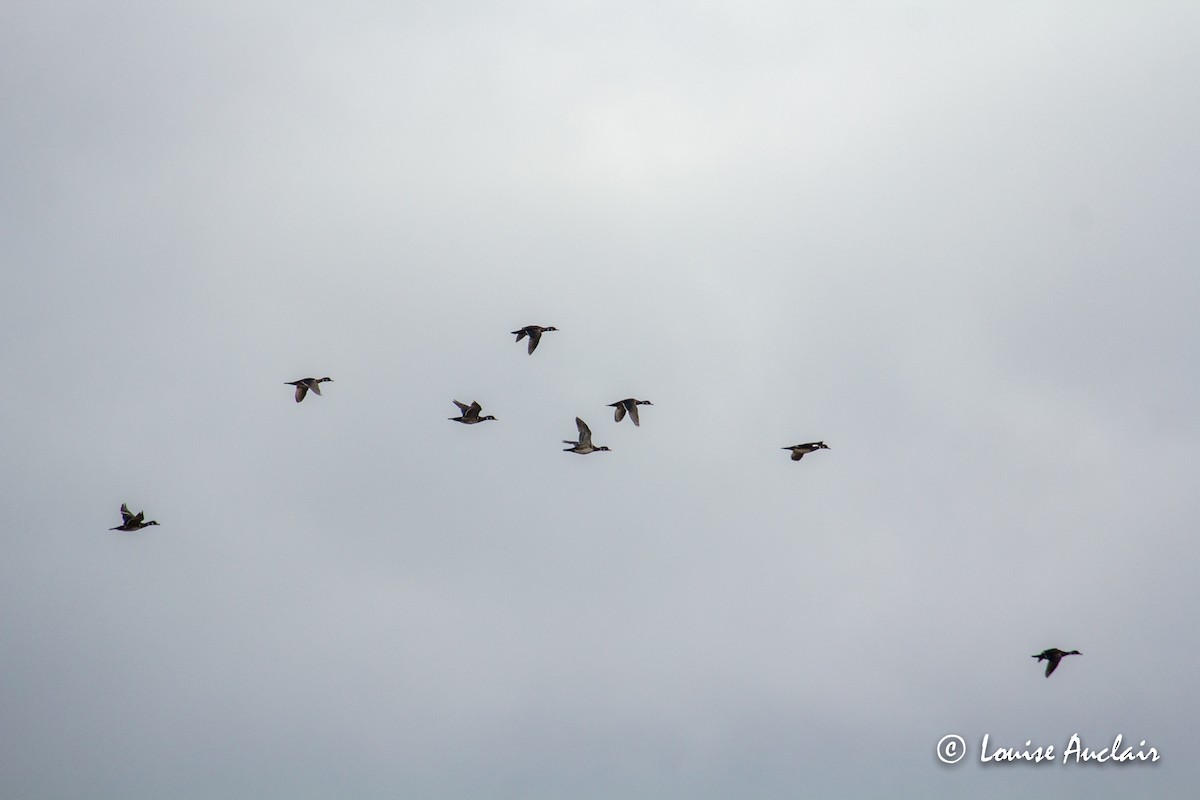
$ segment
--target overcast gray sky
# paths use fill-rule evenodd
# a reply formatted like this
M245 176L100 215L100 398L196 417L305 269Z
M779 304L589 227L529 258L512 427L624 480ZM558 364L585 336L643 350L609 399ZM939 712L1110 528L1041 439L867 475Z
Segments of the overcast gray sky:
M1179 2L855 3L751 2L36 3L0 3L0 364L5 378L0 558L0 796L15 798L414 798L1185 797L1200 781L1195 761L1197 496L1200 306L1200 4ZM1162 754L1156 765L980 765L978 741L1064 747L1073 732L1098 749L1119 733ZM612 453L563 454L579 414ZM937 762L933 746L948 732L965 736L969 757L953 768ZM112 533L122 501L162 523L141 533ZM1082 650L1047 680L1029 654L1051 647ZM556 326L531 358L508 332L529 323ZM461 427L451 400L478 401L500 421ZM610 401L645 398L641 428L612 421ZM297 406L284 382L311 375L335 380ZM794 464L782 447L818 438L831 446Z

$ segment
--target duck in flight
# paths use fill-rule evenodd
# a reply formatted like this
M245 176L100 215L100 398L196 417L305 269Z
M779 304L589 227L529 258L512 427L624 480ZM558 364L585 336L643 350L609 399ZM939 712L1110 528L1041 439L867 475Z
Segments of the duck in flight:
M454 404L460 409L460 416L447 419L469 425L498 419L492 415L480 416L481 406L477 401L473 401L469 406L453 399Z
M594 446L592 443L592 433L586 423L581 418L575 417L579 436L578 441L563 440L563 443L568 444L573 446L564 449L564 452L572 452L582 454L588 454L600 451L608 451L611 449L606 446Z
M529 337L528 348L528 354L532 354L537 347L544 332L553 331L557 331L557 328L552 326L545 327L536 325L529 325L510 333L516 334L516 341L519 342L527 336Z
M1056 648L1052 648L1043 651L1042 653L1031 656L1040 662L1045 659L1048 663L1046 668L1045 675L1048 678L1055 670L1064 656L1073 655L1082 655L1078 650L1066 651Z
M780 448L792 451L791 460L798 461L806 454L821 449L831 449L822 441L820 442L813 442L795 445L795 446Z
M320 388L320 383L325 382L332 382L333 379L329 377L315 378L310 377L290 382L285 382L286 385L292 385L296 387L295 396L295 402L299 403L304 399L308 391L310 390L319 396L322 394Z
M127 504L123 503L120 509L123 521L121 525L108 529L112 530L129 532L136 531L149 526L160 525L157 521L152 520L148 521L144 521L144 512L139 512L135 515L129 511Z
M623 420L627 413L635 426L640 426L638 410L637 405L652 405L651 401L632 398L628 398L608 405L615 408L614 418L617 423Z

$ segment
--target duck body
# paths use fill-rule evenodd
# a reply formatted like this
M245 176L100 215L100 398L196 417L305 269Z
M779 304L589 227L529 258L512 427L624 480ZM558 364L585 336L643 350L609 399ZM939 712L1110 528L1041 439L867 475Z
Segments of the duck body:
M484 416L480 416L481 406L477 401L473 401L469 406L454 399L454 404L460 409L460 416L447 419L465 424L476 424L485 421L493 421L498 418L490 415Z
M109 529L109 530L129 532L136 531L146 527L160 525L157 521L152 520L144 521L144 512L139 512L135 515L128 509L127 504L123 503L120 509L123 521L121 525Z
M296 387L295 396L295 402L300 403L310 390L319 396L321 395L320 384L324 382L333 382L331 377L313 378L309 377L290 382L285 382L285 385L292 385Z
M615 408L614 417L615 422L620 423L628 413L631 420L635 426L640 426L638 411L638 405L652 405L651 401L632 398L627 398L607 405Z
M1055 671L1063 657L1070 655L1082 655L1078 650L1066 651L1056 648L1052 648L1043 651L1042 653L1031 656L1040 662L1044 660L1048 661L1045 673L1047 678Z
M586 423L581 419L577 417L575 418L579 435L578 441L564 440L562 442L573 446L564 449L564 452L572 452L580 454L588 454L603 451L610 451L610 448L606 446L595 446L592 442L592 433Z
M791 451L791 460L798 461L805 455L820 449L831 449L823 441L800 444L793 446L780 448Z
M527 352L531 355L537 347L544 332L553 331L557 331L557 327L549 326L528 325L518 330L510 332L516 336L516 341L519 342L525 337L529 337Z

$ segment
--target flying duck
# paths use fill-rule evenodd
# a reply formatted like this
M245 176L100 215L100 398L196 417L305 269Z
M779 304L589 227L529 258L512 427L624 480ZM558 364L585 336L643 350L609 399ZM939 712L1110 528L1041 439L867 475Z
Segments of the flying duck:
M552 326L546 327L535 325L529 325L511 333L516 335L516 341L520 342L524 337L529 336L528 350L528 354L532 354L539 344L541 336L544 332L553 331L557 331L557 328Z
M806 454L821 449L831 449L822 441L820 442L813 442L795 445L795 446L780 448L792 451L791 460L798 461Z
M608 405L615 408L614 420L619 423L624 418L627 412L635 427L640 425L637 405L652 405L651 401L645 400L638 400L634 398L628 398Z
M1052 648L1043 651L1042 653L1031 656L1041 662L1043 659L1048 661L1045 673L1047 678L1053 673L1064 656L1073 655L1082 655L1078 650L1066 651L1056 648Z
M465 424L474 424L490 420L496 420L497 418L490 415L480 417L481 405L475 400L468 406L454 399L454 404L460 409L460 416L449 418L448 419Z
M600 451L608 451L611 449L606 446L594 446L592 443L592 433L586 423L577 416L575 420L577 425L579 436L578 441L563 440L563 443L568 444L573 446L564 449L564 452L572 452L580 454L588 454Z
M332 382L333 379L328 377L314 378L310 377L290 382L285 382L286 385L292 385L296 387L295 400L298 403L304 399L309 389L317 395L321 395L320 383L325 382Z
M139 512L135 515L130 511L124 502L121 506L120 511L123 520L122 524L108 530L113 530L129 532L135 531L153 525L160 525L157 521L152 520L148 521L144 521L144 512Z

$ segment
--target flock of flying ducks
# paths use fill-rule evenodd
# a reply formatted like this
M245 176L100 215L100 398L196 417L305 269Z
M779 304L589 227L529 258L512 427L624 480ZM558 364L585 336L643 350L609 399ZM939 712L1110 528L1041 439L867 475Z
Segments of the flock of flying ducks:
M583 455L610 450L607 446L593 444L591 428L580 418L575 417L578 434L577 440L562 440L569 445L564 451ZM635 426L640 426L638 405L654 405L648 400L628 398L607 404L614 409L614 420L619 424L627 415ZM477 401L465 404L455 399L454 403L460 411L460 415L447 419L469 425L498 419L491 415L481 415L482 407ZM159 524L156 520L144 520L144 512L139 511L135 516L124 502L121 506L122 524L109 530L131 532ZM528 337L527 353L531 356L538 346L544 333L559 330L553 326L528 325L510 333L516 335L516 343ZM331 377L313 378L309 377L284 383L295 387L295 403L303 402L309 391L321 396L320 383L333 382ZM1038 662L1047 661L1045 676L1049 678L1065 655L1082 655L1078 650L1067 651L1051 648L1033 656ZM781 448L791 452L791 460L799 461L807 454L830 447L822 441L799 444Z

